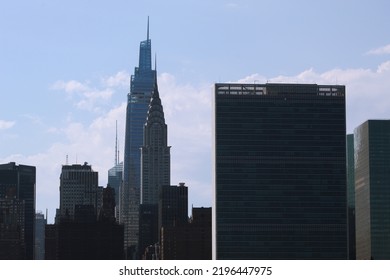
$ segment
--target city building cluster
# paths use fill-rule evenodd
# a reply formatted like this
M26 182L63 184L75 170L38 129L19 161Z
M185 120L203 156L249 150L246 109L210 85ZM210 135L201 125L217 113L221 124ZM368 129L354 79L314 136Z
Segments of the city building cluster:
M108 183L106 187L99 186L98 173L87 163L62 165L59 183L60 204L53 224L47 224L44 214L35 212L36 167L13 163L0 164L0 259L92 259L205 260L209 259L232 260L247 259L294 260L390 259L390 120L369 120L357 127L353 134L346 135L346 87L341 85L293 84L258 84L216 83L214 92L213 153L213 207L193 207L189 216L188 187L185 183L171 184L171 148L168 144L168 131L158 87L156 66L152 69L151 43L148 23L146 40L140 43L139 63L130 79L130 91L127 96L126 124L124 160L120 162L116 146L114 166L108 172Z

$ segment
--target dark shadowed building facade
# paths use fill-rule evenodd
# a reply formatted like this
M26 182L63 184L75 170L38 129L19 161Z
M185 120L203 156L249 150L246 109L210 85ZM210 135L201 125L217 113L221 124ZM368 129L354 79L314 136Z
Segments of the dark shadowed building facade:
M160 248L161 260L212 260L211 222L211 215L212 213L211 208L197 207L192 209L192 218L186 223L168 225L161 228Z
M214 201L213 258L219 259L348 259L346 171L346 129L345 106L345 87L337 85L293 84L215 84L214 161Z
M390 259L390 154L390 120L369 120L356 128L354 132L355 144L355 195L356 199L355 203L356 215L356 259Z
M17 165L13 162L0 165L0 259L26 259L30 260L34 259L35 202L36 180L36 167L24 165Z

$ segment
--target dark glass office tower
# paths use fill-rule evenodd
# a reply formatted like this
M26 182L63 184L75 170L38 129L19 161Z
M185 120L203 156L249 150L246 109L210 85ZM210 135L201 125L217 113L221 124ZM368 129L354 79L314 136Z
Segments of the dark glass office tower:
M354 132L355 138L355 180L356 234L356 259L390 259L390 154L390 120L370 120L357 127Z
M348 259L347 219L345 87L336 85L296 84L215 84L214 162L214 182L215 186L213 236L213 258L220 259Z
M36 167L24 165L17 165L13 162L0 165L0 259L34 259L34 241L35 219L35 204L36 182Z
M127 258L133 258L129 255L135 254L138 240L138 233L140 194L140 159L141 157L140 148L143 144L143 128L146 121L148 109L154 86L156 71L151 69L151 41L149 38L149 24L148 22L147 33L147 40L140 42L139 66L135 68L134 73L131 77L130 88L130 92L128 95L128 101L126 115L125 150L123 173L123 182L121 190L120 207L120 223L124 224L125 248L127 252Z

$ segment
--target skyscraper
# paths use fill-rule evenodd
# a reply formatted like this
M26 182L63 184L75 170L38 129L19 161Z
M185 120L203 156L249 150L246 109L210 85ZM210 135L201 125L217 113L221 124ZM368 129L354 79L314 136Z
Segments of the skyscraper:
M167 145L167 127L164 116L163 108L159 94L157 84L157 80L155 80L155 85L147 114L147 119L144 128L144 134L143 145L141 148L141 204L158 204L159 198L159 192L162 186L166 185L170 185L170 146Z
M96 221L97 218L99 205L98 204L99 199L98 180L98 172L93 171L91 166L86 163L82 165L78 164L68 165L63 165L60 177L60 217L74 220L76 209L79 211L91 208Z
M34 240L35 238L34 250L35 260L41 260L45 259L45 227L47 224L47 220L43 214L41 213L36 213L35 224L35 235Z
M36 177L36 166L16 165L14 161L10 163L0 165L0 259L34 259L34 235L35 213Z
M115 195L115 217L119 222L119 208L120 187L122 183L123 173L123 162L119 162L119 158L117 130L117 123L116 126L116 131L115 152L115 162L114 166L110 169L108 171L108 184L114 189Z
M188 221L188 187L183 183L179 183L179 186L171 186L167 185L162 187L160 191L159 206L159 218L158 216L159 224L159 229L162 227L180 225L186 224Z
M356 128L354 132L355 144L355 184L356 238L356 259L390 259L390 152L390 120L369 120Z
M147 40L140 42L139 66L135 68L134 73L131 77L126 114L125 148L123 174L123 181L120 193L120 223L124 224L125 248L127 253L127 257L130 258L136 253L138 238L140 193L141 177L141 166L140 162L141 154L140 149L143 144L143 131L147 116L147 114L155 83L156 75L156 71L151 69L151 41L149 38L149 20L148 18L147 35Z
M348 251L347 246L346 147L345 87L336 85L296 84L215 84L214 164L214 189L213 258L220 259L347 259Z
M158 225L158 207L160 191L163 186L170 184L170 148L167 144L167 127L164 116L163 107L159 95L156 76L154 88L151 99L144 128L143 146L141 148L141 186L140 193L139 240L139 256L143 255L146 247L158 243L159 230Z
M349 252L349 259L356 259L356 233L355 218L356 220L355 213L355 173L354 150L354 134L348 134L347 137L347 194L348 216L348 220Z

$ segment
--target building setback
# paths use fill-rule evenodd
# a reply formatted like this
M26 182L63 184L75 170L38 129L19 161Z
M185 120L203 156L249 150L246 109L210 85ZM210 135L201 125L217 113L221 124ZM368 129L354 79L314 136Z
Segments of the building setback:
M390 259L390 152L390 120L369 120L356 128L354 132L355 162L355 187L356 229L356 259Z
M345 107L345 87L337 85L293 84L215 84L214 173L213 258L219 259L348 259L346 168L346 130Z
M34 259L34 239L35 217L36 172L36 167L24 165L17 165L13 162L0 165L0 259Z

